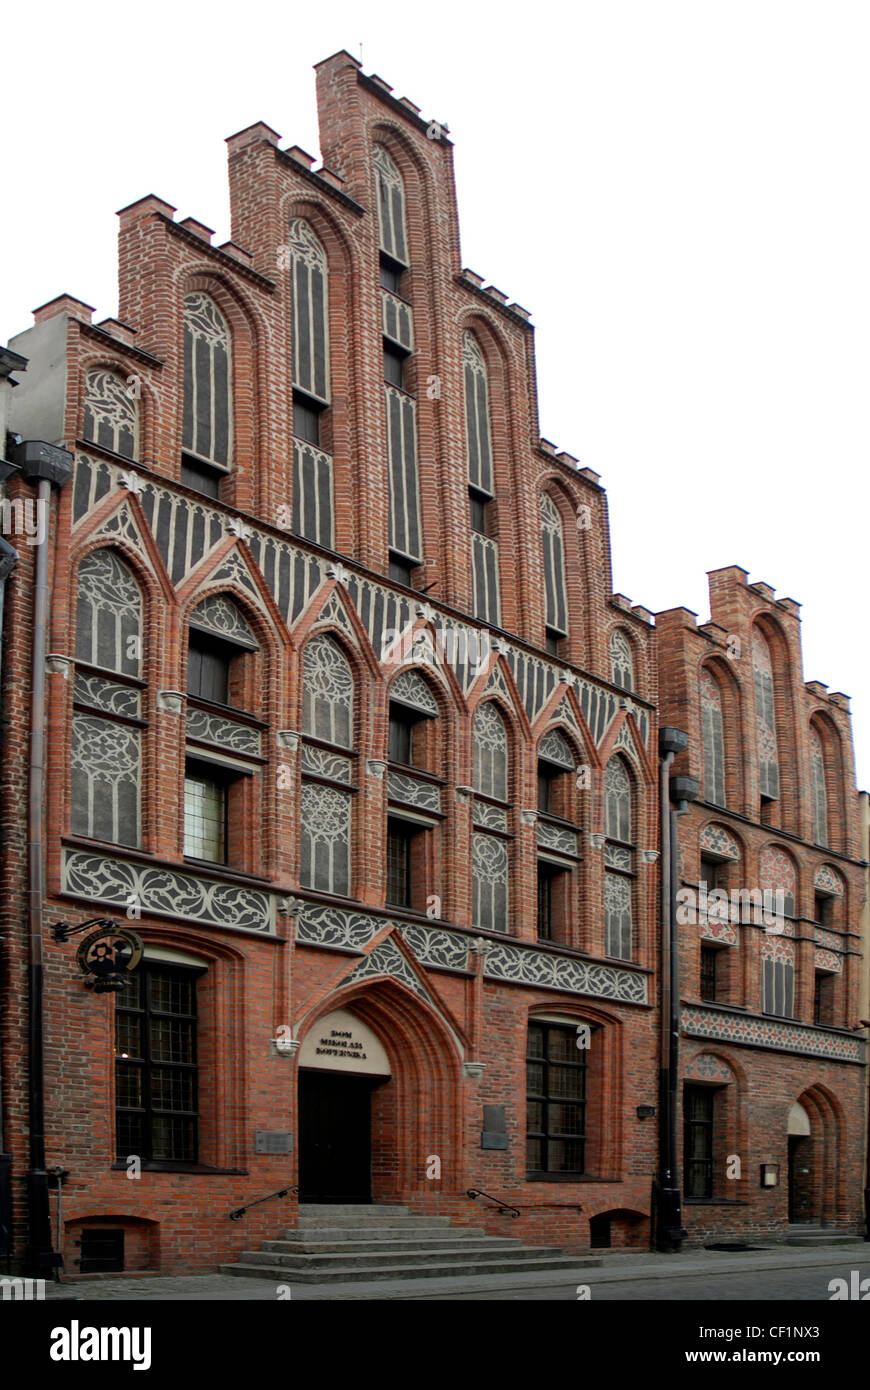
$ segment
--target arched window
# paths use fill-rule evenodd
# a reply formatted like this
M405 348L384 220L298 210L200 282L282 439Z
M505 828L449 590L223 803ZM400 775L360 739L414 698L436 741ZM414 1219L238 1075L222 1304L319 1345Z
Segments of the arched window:
M387 150L383 146L375 145L373 153L377 190L377 200L381 251L403 265L408 265L404 188L400 172Z
M549 634L557 640L567 632L567 597L565 577L564 544L561 515L552 498L544 492L540 498L545 590L545 623Z
M779 795L779 779L772 658L768 643L759 629L754 627L752 635L752 654L756 712L756 728L760 775L761 794L763 801L777 799Z
M726 804L724 765L725 765L722 703L721 691L717 681L707 669L701 669L699 684L703 750L704 784L703 793L706 801L725 808Z
M507 810L476 798L473 813L475 829L472 848L473 916L475 925L489 930L508 931L508 881L509 861L507 835ZM480 796L504 803L508 796L508 737L504 719L490 700L478 707L473 720L474 764L474 791Z
M478 619L498 625L499 619L498 547L493 535L492 500L494 492L493 463L487 372L483 353L471 332L464 332L463 339L468 484L472 543L472 559L474 614Z
M813 823L813 837L815 844L828 845L828 811L824 749L821 738L815 727L810 726L810 744L812 779Z
M760 875L760 886L762 891L764 911L768 914L775 913L779 902L786 917L791 918L795 915L797 888L796 872L794 862L785 851L774 845L767 845L762 848L759 861ZM783 894L779 900L774 896L778 893Z
M631 780L623 759L615 755L608 763L605 772L605 893L606 955L620 959L631 959L633 950L632 909L633 852L632 839L632 795Z
M436 779L441 769L441 743L438 703L429 685L417 671L409 669L400 673L390 688L387 790L388 797L387 904L424 911L433 896L439 897L441 787Z
M98 549L86 555L79 566L76 641L76 663L71 751L71 833L136 848L139 844L141 756L141 694L136 682L141 673L143 613L141 591L128 565L111 549ZM113 672L111 680L101 673Z
M353 745L353 712L354 682L350 665L336 644L327 636L317 636L306 645L303 666L303 728L305 733L326 742L349 748Z
M351 882L350 867L353 761L341 751L353 747L354 723L354 678L351 666L336 643L326 635L317 635L306 644L303 665L303 733L316 742L304 741L301 752L302 781L301 804L301 884L325 892L348 897Z
M634 684L632 652L630 642L621 630L615 629L611 634L609 647L610 651L611 679L613 683L623 690L631 692Z
M92 369L86 374L83 428L83 438L131 460L138 456L138 420L135 400L123 378L115 372L107 369Z
M296 534L332 549L334 506L332 457L324 451L324 416L330 400L328 265L325 250L312 228L304 219L291 219L289 230L292 311L294 475L293 510L293 529Z
M233 423L232 398L231 336L226 319L212 298L200 290L185 296L183 303L184 327L184 354L183 459L182 482L208 495L217 496L221 477L228 471L231 460Z
M293 336L293 387L324 402L329 402L328 294L327 261L325 250L310 225L302 219L293 219L290 223L289 243L292 260Z
M474 790L482 795L501 801L508 801L508 739L504 720L492 700L479 706L475 714L473 726L474 750Z
M558 729L551 729L542 738L538 747L537 892L537 921L539 939L571 942L574 873L578 860L578 833L563 822L576 820L575 769L577 758L569 742Z

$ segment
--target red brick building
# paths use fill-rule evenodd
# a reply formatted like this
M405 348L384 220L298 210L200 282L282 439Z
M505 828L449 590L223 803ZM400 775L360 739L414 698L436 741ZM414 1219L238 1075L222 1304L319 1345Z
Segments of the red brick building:
M785 1186L758 1194L758 1161L784 1163L789 1105L810 1116L814 1182L826 1186L809 1213L855 1227L863 1046L850 1032L856 986L854 792L846 701L800 687L796 618L752 589L716 575L714 627L696 629L682 612L660 618L660 678L652 614L612 593L606 497L593 473L539 437L530 315L461 264L449 133L342 52L316 69L323 167L260 123L228 140L232 242L213 247L209 229L151 195L120 212L120 318L93 325L89 306L66 295L44 306L12 347L29 361L13 399L12 428L75 454L74 476L52 500L44 779L38 779L44 874L26 844L34 552L26 547L6 589L5 747L2 763L2 1145L11 1155L17 1251L24 1237L23 1177L28 1167L28 937L38 925L44 958L46 1163L64 1168L62 1250L69 1273L104 1231L123 1232L124 1269L205 1269L296 1221L296 1193L254 1206L240 1228L229 1212L293 1183L303 1201L395 1202L473 1222L483 1215L466 1191L476 1187L520 1208L523 1237L577 1247L648 1244L657 1152L658 1071L658 719L686 729L694 776L702 750L697 667L722 683L726 804L705 798L682 823L685 880L692 883L700 845L726 863L729 834L749 863L770 841L796 864L803 920L776 944L799 953L795 1022L751 1048L716 1019L760 1021L759 942L730 950L723 1006L699 1005L699 935L684 940L686 1077L713 1093L716 1187L721 1156L743 1154L739 1206L683 1214L694 1240L710 1230L786 1230ZM758 771L739 723L754 712L752 680L719 647L757 622L773 632L782 795L758 825ZM107 916L140 935L145 952L125 991L86 990L72 941L55 942L49 927ZM815 756L814 729L826 761L830 850L812 843L805 774ZM812 1024L815 950L834 982L820 1026ZM814 887L837 904L809 936ZM750 1091L770 1097L757 1132ZM32 495L27 482L10 480L9 497Z

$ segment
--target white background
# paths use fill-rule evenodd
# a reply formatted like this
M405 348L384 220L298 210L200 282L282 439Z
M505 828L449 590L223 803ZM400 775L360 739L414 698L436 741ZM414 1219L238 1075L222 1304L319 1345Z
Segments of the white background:
M654 611L684 605L708 619L705 571L734 562L804 605L804 675L852 695L860 786L870 784L870 705L867 698L867 467L870 448L870 184L870 8L866 4L715 0L512 5L439 3L222 4L54 2L4 17L1 340L30 325L32 309L65 290L96 306L95 320L117 313L115 210L152 191L229 239L225 137L260 119L318 156L313 64L344 47L421 107L424 116L448 123L455 149L464 263L533 312L536 325L541 433L600 473L609 493L615 589Z

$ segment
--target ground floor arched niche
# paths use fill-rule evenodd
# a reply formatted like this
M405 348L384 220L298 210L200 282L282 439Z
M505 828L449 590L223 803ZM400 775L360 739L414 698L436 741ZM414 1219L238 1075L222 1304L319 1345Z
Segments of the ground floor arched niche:
M301 1034L298 1107L300 1203L397 1203L422 1194L455 1191L461 1180L458 1159L461 1149L461 1065L457 1044L444 1022L421 998L397 982L386 979L356 990L336 992ZM376 1064L367 1071L355 1043L373 1039ZM330 1057L321 1040L334 1032L352 1036L335 1038L335 1052L348 1051L349 1056ZM324 1029L324 1023L339 1011L352 1021L347 1027Z
M842 1166L844 1143L842 1116L838 1103L822 1086L813 1086L802 1093L789 1109L787 1124L788 1146L788 1216L791 1223L818 1225L835 1221L846 1213L845 1182Z
M650 1225L649 1216L643 1212L627 1208L616 1208L592 1215L589 1219L590 1248L626 1248L649 1249Z

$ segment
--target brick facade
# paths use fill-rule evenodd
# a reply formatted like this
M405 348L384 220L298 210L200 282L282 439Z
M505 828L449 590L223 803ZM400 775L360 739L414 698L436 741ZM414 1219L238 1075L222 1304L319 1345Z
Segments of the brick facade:
M697 680L702 661L721 673L728 810L699 803L681 820L682 882L696 883L699 836L709 821L726 827L741 847L749 887L766 844L781 843L796 865L800 897L790 940L798 953L794 1037L738 1046L725 1038L730 1019L759 1016L761 943L742 926L723 1024L700 1015L686 1026L682 1063L717 1095L714 1168L733 1152L744 1156L737 1200L683 1211L692 1241L713 1233L785 1232L785 1187L759 1192L757 1163L784 1163L788 1108L800 1097L816 1148L808 1215L857 1227L864 1042L855 1039L860 877L847 700L801 684L797 614L730 569L711 576L713 623L700 629L683 609L657 618L612 592L606 497L593 473L540 438L529 314L461 265L450 138L341 52L316 69L323 168L259 123L228 140L232 242L214 248L208 229L151 195L120 212L119 319L93 325L89 306L66 295L43 307L13 346L31 362L14 399L13 429L73 450L76 472L53 506L44 835L46 924L109 914L141 935L149 967L197 971L197 1161L146 1161L138 1177L116 1144L115 995L86 992L69 944L45 938L47 1165L65 1168L63 1249L67 1272L75 1272L82 1229L123 1228L128 1269L204 1270L296 1222L296 1194L256 1206L237 1224L230 1210L297 1181L303 1127L298 1100L299 1056L326 1016L345 1009L381 1042L391 1072L371 1089L371 1197L479 1222L474 1186L522 1209L515 1233L581 1250L607 1224L613 1245L647 1244L658 1125L636 1108L658 1104L658 724L676 724L690 735L684 770L698 777L702 745ZM27 1144L26 807L33 550L26 547L7 589L4 751L0 784L3 872L2 1042L5 1143L13 1158L17 1250L23 1239ZM402 395L414 403L422 551L406 583L392 575L377 201L372 154L387 150L404 188L408 251L400 296L413 316L414 349L403 365ZM294 290L287 243L292 220L302 218L326 253L329 395L316 447L332 469L334 550L294 533ZM586 1065L584 1174L527 1176L525 1056L530 1023L592 1032ZM231 341L231 461L211 496L182 478L185 427L185 297L200 294L216 306ZM107 661L84 661L75 643L82 563L108 546L141 595L140 670L113 683L131 716L95 711L85 686L111 693ZM486 365L493 479L485 532L497 558L499 623L475 617L462 347L469 331ZM727 655L727 634L748 634L760 622L774 648L775 700L782 731L781 795L766 826L758 824L751 672ZM252 639L235 661L226 709L189 699L189 634L201 604L223 595ZM80 831L125 795L117 777L93 773L94 799L83 810L75 778L74 716L138 758L139 822L114 838ZM185 760L232 768L225 860L184 856ZM841 963L831 1026L812 1027L813 872L824 863L843 878L832 952ZM351 678L352 741L319 738L308 725L305 656L324 635ZM333 821L307 825L303 788L350 822L348 892L311 887L303 836L341 856ZM411 770L390 765L390 703L405 672L417 671L430 703ZM568 632L549 632L540 497L549 496L561 522ZM475 767L475 715L490 704L507 734L507 796L486 795ZM472 866L481 841L506 866L507 931L481 923ZM813 845L806 792L810 724L818 728L827 761L830 849ZM388 816L416 832L407 906L387 902ZM101 372L127 388L113 449L84 424ZM549 811L539 803L540 740L557 729L576 767L560 774ZM613 831L607 766L619 766L631 809L628 833ZM608 893L630 910L631 951L615 953L604 904ZM697 1005L699 934L685 936L681 963L686 1009ZM551 935L539 938L539 857L554 875ZM256 1133L291 1134L290 1154L257 1152ZM558 1148L555 1092L550 1093L550 1151Z

